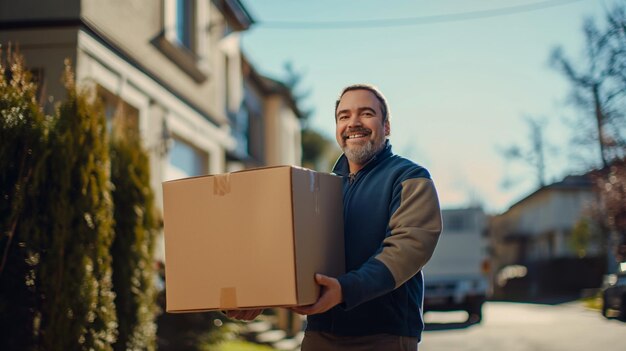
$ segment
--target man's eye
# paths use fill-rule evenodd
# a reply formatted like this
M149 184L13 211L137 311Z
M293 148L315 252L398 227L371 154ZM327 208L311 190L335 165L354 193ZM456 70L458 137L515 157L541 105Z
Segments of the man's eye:
M341 115L337 118L340 120L343 120L349 118L345 115Z

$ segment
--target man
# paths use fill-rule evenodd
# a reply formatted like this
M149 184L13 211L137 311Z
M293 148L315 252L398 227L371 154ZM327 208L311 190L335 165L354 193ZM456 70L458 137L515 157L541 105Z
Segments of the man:
M441 217L436 191L429 174L425 169L408 160L393 154L387 137L390 133L389 111L386 100L379 90L371 85L358 84L345 87L335 105L336 139L344 153L336 163L333 172L344 178L344 229L347 273L337 278L316 274L316 282L322 286L321 296L314 305L291 308L298 313L308 315L307 328L302 346L302 351L345 350L416 350L424 324L422 318L423 282L421 270L433 253L441 230ZM231 312L229 316L242 319L253 319L258 311Z

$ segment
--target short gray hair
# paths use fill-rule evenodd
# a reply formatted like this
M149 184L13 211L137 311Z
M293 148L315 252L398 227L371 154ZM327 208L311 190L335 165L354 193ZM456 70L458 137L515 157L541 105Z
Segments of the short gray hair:
M349 91L358 90L365 90L369 91L374 94L379 102L381 107L381 111L383 115L383 123L391 118L390 114L386 99L380 90L376 86L369 84L360 83L358 84L353 84L346 87L342 90L339 96L336 101L335 106L335 118L336 120L337 109L343 95Z

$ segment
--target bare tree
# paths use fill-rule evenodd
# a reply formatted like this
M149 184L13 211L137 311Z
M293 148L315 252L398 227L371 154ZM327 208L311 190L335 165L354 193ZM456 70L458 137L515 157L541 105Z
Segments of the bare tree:
M571 84L573 103L580 108L584 120L593 122L593 130L582 128L579 132L590 137L598 145L602 162L602 168L590 173L594 182L593 190L599 198L593 215L603 234L602 241L607 254L612 253L618 261L626 261L626 75L626 4L620 3L606 13L604 21L600 27L591 19L586 20L583 28L585 37L585 51L581 61L576 64L564 54L562 48L556 48L552 54L552 62L555 68L563 74Z
M589 122L593 120L593 124L587 123L588 128L593 125L592 130L585 128L578 128L578 140L592 141L598 145L600 158L603 168L607 167L611 160L624 157L626 153L626 122L624 112L626 105L626 41L625 33L626 15L624 5L619 5L606 14L606 22L602 28L597 25L593 19L586 19L583 28L585 39L585 51L581 61L577 64L567 57L561 47L554 48L551 59L553 65L572 84L571 98L574 105L580 108L585 120Z
M290 60L284 63L285 77L285 85L289 88L299 110L302 115L302 123L306 128L309 117L314 113L314 109L310 107L306 107L304 103L308 100L312 93L312 88L302 88L302 83L305 73L302 71L297 71Z
M537 185L540 187L546 185L546 166L545 155L548 145L545 139L544 129L547 125L547 120L542 117L534 117L526 116L524 119L528 126L530 144L524 145L513 145L500 150L501 155L508 161L520 162L531 169L535 173ZM511 180L506 180L505 183L509 184Z

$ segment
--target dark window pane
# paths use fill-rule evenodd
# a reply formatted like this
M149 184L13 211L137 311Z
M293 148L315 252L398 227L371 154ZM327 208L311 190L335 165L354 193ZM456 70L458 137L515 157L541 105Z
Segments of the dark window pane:
M180 44L190 49L193 49L193 43L192 36L193 24L192 17L193 13L192 4L192 0L176 0L176 37Z

